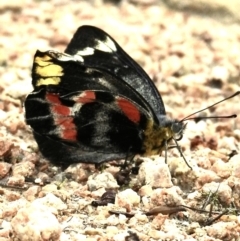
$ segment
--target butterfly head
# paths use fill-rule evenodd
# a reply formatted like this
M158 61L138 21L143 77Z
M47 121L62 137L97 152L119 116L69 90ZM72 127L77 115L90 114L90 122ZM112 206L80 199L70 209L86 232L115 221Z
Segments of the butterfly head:
M182 120L180 121L176 119L171 119L167 117L165 116L167 115L160 115L159 117L158 115L159 124L159 128L162 128L168 130L167 132L170 138L167 138L167 140L173 139L177 141L182 139L183 133L186 127L186 124L188 123L184 123Z
M173 120L171 125L170 127L172 131L174 134L173 139L175 139L177 141L181 140L183 136L183 133L186 127L187 123L183 123L182 121L174 120Z
M167 118L166 115L160 115L162 116L158 116L158 118L159 124L153 123L155 122L149 120L147 124L147 126L144 133L145 138L144 139L144 151L145 155L153 155L158 154L163 150L166 148L167 143L173 140L177 141L181 139L183 135L184 130L187 124L177 120Z

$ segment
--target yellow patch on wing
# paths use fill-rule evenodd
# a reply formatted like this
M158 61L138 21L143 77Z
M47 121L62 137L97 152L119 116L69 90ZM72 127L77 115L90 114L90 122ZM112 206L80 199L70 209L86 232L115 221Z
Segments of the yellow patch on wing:
M42 78L38 79L37 84L36 82L36 86L47 85L57 85L61 82L61 78L59 77L52 77L50 78Z
M47 85L57 85L60 83L61 79L60 77L64 75L63 68L59 65L54 63L53 59L48 55L44 55L43 57L36 57L34 63L35 61L36 66L34 72L40 77L37 81L36 86Z

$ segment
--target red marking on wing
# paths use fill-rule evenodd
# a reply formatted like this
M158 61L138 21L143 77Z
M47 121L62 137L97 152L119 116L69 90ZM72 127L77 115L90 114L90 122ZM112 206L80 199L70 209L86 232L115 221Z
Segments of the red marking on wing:
M76 141L77 139L77 129L75 124L74 123L74 119L71 115L71 107L65 106L62 103L57 94L47 93L46 96L46 100L50 103L50 107L52 115L53 115L54 123L55 124L61 138L68 141Z
M57 104L61 104L61 100L60 102L59 97L57 94L47 93L46 96L46 100L51 103Z
M59 117L54 119L55 121L56 126L58 126L58 130L60 131L61 138L62 138L69 141L76 141L77 139L77 131L76 126L72 117L67 117L61 116Z
M63 130L62 133L62 138L69 141L73 141L76 142L77 140L77 131L75 130Z
M70 115L71 113L71 109L69 107L62 105L61 100L60 100L58 95L57 94L47 93L46 95L46 99L51 105L51 110L54 116L55 115Z
M75 97L74 98L75 102L84 104L86 103L90 103L95 101L96 100L96 96L94 91L86 91L82 92L79 96Z
M71 109L69 107L62 105L55 105L51 107L52 112L56 115L63 115L67 116L71 114Z
M117 103L120 108L129 119L134 122L137 123L140 121L140 112L137 108L136 106L126 99L122 98L117 98Z

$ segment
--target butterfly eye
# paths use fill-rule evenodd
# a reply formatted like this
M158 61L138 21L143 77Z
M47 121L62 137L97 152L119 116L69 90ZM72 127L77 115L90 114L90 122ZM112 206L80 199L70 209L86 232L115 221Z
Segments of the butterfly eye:
M181 140L183 136L183 132L186 126L187 125L183 123L178 121L176 121L172 123L171 128L174 134L174 139L177 141Z

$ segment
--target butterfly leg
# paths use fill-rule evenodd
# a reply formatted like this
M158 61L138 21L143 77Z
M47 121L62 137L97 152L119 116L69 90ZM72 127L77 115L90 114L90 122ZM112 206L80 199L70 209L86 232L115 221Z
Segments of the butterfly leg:
M178 144L177 139L176 141L173 137L173 139L176 145L170 146L169 149L173 148L177 148L181 156L185 162L188 167L192 170L192 168L187 161L183 153L181 148Z

